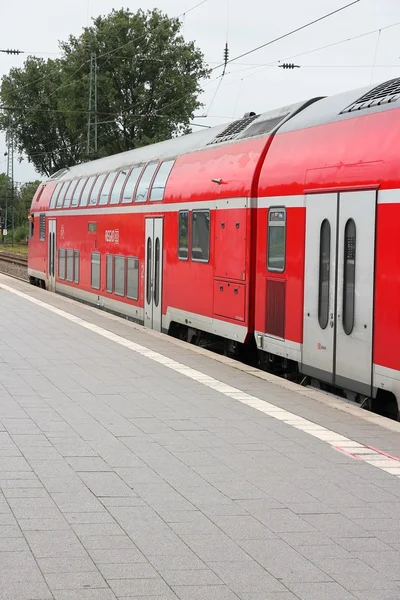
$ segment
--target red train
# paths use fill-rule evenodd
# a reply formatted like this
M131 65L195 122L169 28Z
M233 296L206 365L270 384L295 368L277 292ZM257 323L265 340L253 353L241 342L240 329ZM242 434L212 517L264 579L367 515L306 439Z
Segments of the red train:
M297 373L358 401L369 398L374 410L396 412L400 395L400 301L400 239L397 232L400 219L400 78L379 85L326 98L317 98L258 115L251 113L232 123L59 171L39 187L32 202L29 247L30 282L131 318L145 325L209 347L219 347L232 354L256 348L262 366L292 376Z

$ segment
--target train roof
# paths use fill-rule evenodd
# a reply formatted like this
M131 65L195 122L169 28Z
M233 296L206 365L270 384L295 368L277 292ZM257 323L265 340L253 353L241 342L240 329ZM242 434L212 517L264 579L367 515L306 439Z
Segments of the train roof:
M366 87L323 98L319 101L299 112L289 121L283 124L279 129L279 134L288 132L340 121L364 115L381 112L400 107L400 78L396 78L377 85L368 86Z
M129 151L113 155L71 167L59 170L49 178L49 182L87 176L98 173L112 171L122 167L148 162L154 160L164 160L206 148L271 134L279 128L282 124L319 98L313 98L306 101L299 102L262 113L263 114L248 113L241 119L207 129Z

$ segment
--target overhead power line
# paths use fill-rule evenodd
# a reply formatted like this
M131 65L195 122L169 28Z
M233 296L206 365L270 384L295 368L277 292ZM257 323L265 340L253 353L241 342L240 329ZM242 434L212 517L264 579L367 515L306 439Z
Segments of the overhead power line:
M360 0L353 0L352 2L320 17L286 33L257 47L245 52L240 55L229 60L228 63L231 63L273 44L294 34L328 18L356 4L360 2ZM224 66L224 63L220 64L212 69L214 70Z

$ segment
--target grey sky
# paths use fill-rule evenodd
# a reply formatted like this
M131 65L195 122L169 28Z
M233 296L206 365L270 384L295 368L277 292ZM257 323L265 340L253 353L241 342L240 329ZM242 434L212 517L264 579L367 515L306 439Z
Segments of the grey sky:
M249 110L263 111L310 97L331 94L358 87L381 81L400 75L400 49L398 42L400 29L400 0L361 0L358 4L314 26L253 54L229 66L214 101L209 107L219 81L214 78L221 72L217 70L209 82L205 82L203 100L208 118L195 118L198 123L214 125L241 116ZM186 39L195 40L212 67L221 63L225 41L228 36L231 58L343 5L351 0L282 0L276 3L260 0L209 0L204 4L184 17L184 34ZM2 1L0 31L0 48L19 48L33 54L58 52L58 40L66 39L71 32L78 36L90 17L109 13L112 8L128 7L132 10L152 8L157 4L152 0L119 4L112 0L70 0L66 2L58 0L20 0L16 3ZM290 60L301 65L301 69L288 71L275 67L254 66L280 60L325 45L397 23L399 25L383 30L378 43L378 33ZM200 0L160 0L157 7L175 17L197 4ZM33 167L25 160L21 165L15 161L15 181L28 181L36 177ZM11 67L22 65L25 58L0 54L0 75L7 73ZM5 147L4 137L0 135L0 173L6 169L3 154ZM372 70L375 54L377 67Z

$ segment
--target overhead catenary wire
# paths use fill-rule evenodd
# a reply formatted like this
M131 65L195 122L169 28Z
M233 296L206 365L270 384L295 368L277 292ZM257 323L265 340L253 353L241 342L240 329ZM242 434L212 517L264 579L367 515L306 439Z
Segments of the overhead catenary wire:
M353 0L353 1L341 7L322 16L311 21L269 41L265 43L247 51L233 58L228 60L228 64L234 62L266 47L284 39L332 16L358 3L362 0ZM213 68L213 70L223 67L225 63L221 63L221 64Z

